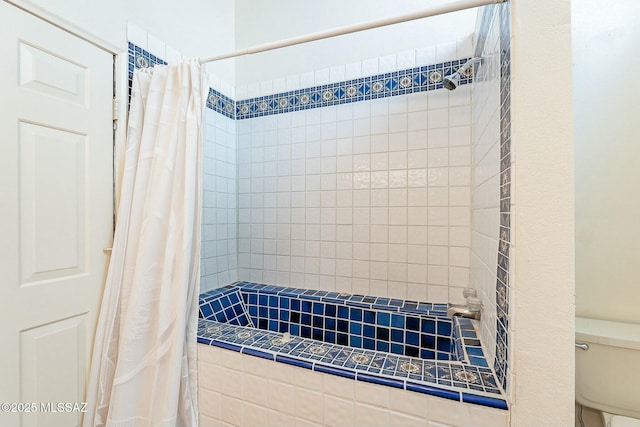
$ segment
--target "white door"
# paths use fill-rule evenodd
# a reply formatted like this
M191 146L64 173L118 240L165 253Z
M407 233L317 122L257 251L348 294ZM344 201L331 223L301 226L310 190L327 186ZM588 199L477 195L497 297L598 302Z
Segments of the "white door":
M83 401L90 353L108 260L103 248L112 245L112 138L113 56L103 50L0 0L0 160L0 405L0 426L43 426L62 427L79 425L81 405L71 406Z

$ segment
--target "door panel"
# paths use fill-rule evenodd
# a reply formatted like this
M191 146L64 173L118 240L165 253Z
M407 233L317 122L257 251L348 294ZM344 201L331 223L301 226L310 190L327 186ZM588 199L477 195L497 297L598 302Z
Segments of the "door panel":
M103 248L111 246L113 225L112 129L113 57L107 52L0 0L0 93L3 99L0 103L0 357L0 402L34 403L35 413L0 412L0 426L76 426L80 419L80 412L54 411L56 403L77 403L83 401L89 359L108 260Z
M73 62L66 58L61 57L52 52L47 52L39 48L20 41L19 46L18 64L19 68L19 82L20 86L45 94L82 104L86 104L86 86L88 82L87 68Z
M20 208L20 238L21 284L50 279L63 279L69 276L85 272L85 251L87 236L84 220L86 215L85 184L85 157L86 136L66 131L29 123L19 123L19 156L20 178L19 186ZM51 163L57 167L51 168Z
M75 426L78 422L78 413L62 411L54 414L47 413L49 403L82 402L84 397L81 393L84 387L84 371L86 352L86 315L80 315L41 326L21 332L20 341L20 353L22 397L24 402L36 402L38 410L31 416L26 417L23 426ZM53 389L50 384L58 384ZM57 404L54 410L59 410Z

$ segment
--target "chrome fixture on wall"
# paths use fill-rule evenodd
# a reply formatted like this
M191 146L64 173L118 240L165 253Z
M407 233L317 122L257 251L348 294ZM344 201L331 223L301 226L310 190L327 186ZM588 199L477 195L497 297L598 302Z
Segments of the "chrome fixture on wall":
M447 311L447 317L459 316L480 320L481 316L481 312L483 305L481 301L477 296L476 290L471 288L465 288L463 291L463 295L466 300L466 305L450 305Z
M480 57L474 57L466 62L465 64L456 71L448 76L444 77L443 85L447 90L452 90L456 89L459 84L460 77L469 77L472 71L472 66L477 63L479 63L484 59Z

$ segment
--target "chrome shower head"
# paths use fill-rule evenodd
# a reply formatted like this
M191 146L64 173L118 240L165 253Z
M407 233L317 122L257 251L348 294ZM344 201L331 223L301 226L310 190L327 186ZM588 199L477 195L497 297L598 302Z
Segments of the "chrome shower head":
M483 58L479 57L474 57L466 62L463 66L453 73L449 75L444 77L443 81L443 85L446 89L451 90L456 89L462 76L468 77L472 66L477 63L481 62Z
M460 75L461 74L457 71L452 74L444 77L443 85L445 89L452 90L456 89L459 84Z

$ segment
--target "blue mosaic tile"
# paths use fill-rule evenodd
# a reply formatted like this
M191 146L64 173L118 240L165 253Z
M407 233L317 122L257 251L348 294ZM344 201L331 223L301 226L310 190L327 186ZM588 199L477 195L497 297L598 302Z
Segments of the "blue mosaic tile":
M201 295L199 303L200 313L200 317L224 323L228 323L243 326L254 326L247 312L242 296L237 288L220 288Z
M245 282L234 284L239 287L253 324L259 328L279 332L285 332L305 338L312 338L324 342L418 357L449 360L452 354L451 321L446 318L432 316L436 313L445 314L446 306L439 307L439 311L433 310L433 304L408 301L402 304L391 305L391 299L357 295L351 296L343 295L341 299L334 299L335 294L322 291L308 290L298 293L292 293L290 288L261 285ZM410 315L402 310L406 306L414 308L419 315ZM364 304L363 308L349 306L354 304L359 305ZM297 298L286 296L294 294ZM393 319L395 326L390 326Z
M234 100L210 87L206 107L227 117L238 120L349 103L432 90L442 89L444 77L453 73L465 63L469 58L462 59L392 72L378 75L269 95L242 100ZM159 64L166 65L165 61L157 57L129 42L129 84L130 90L134 69L145 68ZM459 85L472 83L473 75L461 77Z
M501 150L500 173L501 180L500 193L500 225L498 263L497 269L501 271L496 282L496 301L497 317L496 328L497 332L496 349L496 355L494 367L499 382L505 391L507 387L508 365L508 351L509 337L508 330L509 308L509 286L508 275L509 269L511 186L510 178L511 168L511 162L510 143L511 139L510 88L510 4L503 4L498 6L500 25L500 98L501 102L500 111L500 128Z

